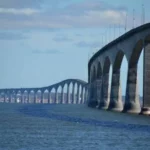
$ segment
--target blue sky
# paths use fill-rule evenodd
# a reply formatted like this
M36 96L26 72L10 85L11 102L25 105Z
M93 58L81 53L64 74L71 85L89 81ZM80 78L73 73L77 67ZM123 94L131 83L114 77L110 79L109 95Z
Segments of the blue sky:
M78 78L87 81L87 68L88 58L91 57L92 53L98 50L106 43L104 35L108 34L108 27L110 26L109 39L107 35L107 42L114 39L114 31L112 27L116 26L115 37L116 37L124 33L124 30L126 14L128 14L127 25L127 30L131 30L132 26L133 9L135 9L135 27L141 25L141 20L142 2L145 7L145 22L149 22L150 15L149 13L150 0L128 0L124 1L116 0L107 0L103 1L99 0L34 0L0 0L0 43L1 47L0 52L0 66L1 70L0 77L0 88L8 88L15 87L13 88L28 87L38 87L47 86L68 78ZM120 34L118 28L120 25ZM122 68L126 67L125 64Z

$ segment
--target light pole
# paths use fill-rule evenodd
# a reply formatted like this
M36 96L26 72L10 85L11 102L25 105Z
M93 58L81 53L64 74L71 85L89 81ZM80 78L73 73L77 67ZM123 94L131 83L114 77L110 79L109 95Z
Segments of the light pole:
M141 21L142 19L142 24L146 23L145 22L145 11L144 4L142 4L142 17Z
M125 33L127 30L127 19L128 15L126 11L126 13L125 24Z
M135 9L133 9L133 27L134 29L135 19Z

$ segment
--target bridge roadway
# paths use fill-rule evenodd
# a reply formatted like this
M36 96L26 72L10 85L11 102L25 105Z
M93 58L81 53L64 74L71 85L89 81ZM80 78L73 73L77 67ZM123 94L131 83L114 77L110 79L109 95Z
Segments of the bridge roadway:
M93 57L89 60L88 67L88 73L89 91L88 106L93 107L97 107L101 109L107 109L115 111L121 111L125 112L134 113L150 114L150 23L148 23L133 29L111 42L105 46L92 56ZM144 53L143 78L143 105L141 109L139 98L138 84L137 71L138 61L143 48ZM124 55L126 57L128 64L128 69L127 80L127 84L126 89L125 104L123 105L122 99L120 79L120 69ZM109 75L110 65L112 65L112 79L110 89L109 88Z
M50 86L38 88L21 88L13 89L15 88L7 89L0 89L0 94L1 102L10 103L48 103L67 104L82 104L86 102L87 96L87 83L81 80L75 79L68 79L55 84L54 84ZM61 91L62 92L58 93L58 89L60 89L61 87ZM68 87L67 88L66 94L65 91L64 87ZM70 90L70 89L72 89L71 93ZM33 97L33 101L32 99ZM46 95L48 96L45 96ZM45 98L46 97L48 98Z

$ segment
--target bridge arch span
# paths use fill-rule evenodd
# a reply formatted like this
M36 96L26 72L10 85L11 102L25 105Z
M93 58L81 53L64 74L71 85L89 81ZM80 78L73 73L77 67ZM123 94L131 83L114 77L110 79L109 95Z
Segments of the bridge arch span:
M108 108L109 110L122 111L123 109L123 108L122 94L121 89L122 91L120 78L121 76L121 66L123 61L123 57L127 58L126 57L124 53L124 51L120 50L116 53L115 59L112 65L112 78L111 85L110 100L109 108Z
M86 99L84 99L84 88L86 91L86 95L88 91L88 86L87 82L84 81L79 79L67 79L49 86L36 88L31 88L5 89L0 89L0 91L4 91L4 99L8 99L9 97L9 101L10 103L12 99L15 99L16 101L17 92L21 91L20 92L22 101L22 103L37 103L37 100L39 100L39 103L45 103L45 91L48 91L46 92L47 96L47 102L50 103L56 103L54 104L61 103L65 103L71 104L69 103L77 104L79 100L80 96L81 98L81 103L86 103L84 102L88 100ZM81 87L81 91L79 94L79 87ZM65 86L66 88L66 93L65 90ZM33 99L32 100L32 101L29 100ZM76 87L74 86L77 85Z
M113 69L112 73L111 90L111 97L108 109L113 109L118 111L122 111L127 112L136 113L146 113L150 114L150 64L150 23L148 23L131 30L113 41L109 43L92 56L88 64L88 73L90 88L90 93L94 93L96 90L95 88L94 92L92 87L94 83L94 80L90 80L91 77L90 77L93 66L97 63L99 59L102 63L103 68L102 73L102 86L101 91L102 95L100 98L100 103L102 102L103 104L103 97L105 97L104 87L105 79L104 75L108 73L108 69L111 63ZM125 104L122 109L122 105L120 100L120 102L118 102L120 95L121 97L120 88L120 67L122 63L122 60L124 56L127 58L128 64L128 69L127 82L126 93ZM143 101L142 112L141 111L141 107L139 104L138 82L137 77L137 66L139 58L143 49L144 49L144 69L143 74L144 72L143 87ZM99 100L99 98L96 94L96 96L93 100L90 96L88 103L92 106L91 102L92 103L94 103ZM109 97L109 94L106 96Z

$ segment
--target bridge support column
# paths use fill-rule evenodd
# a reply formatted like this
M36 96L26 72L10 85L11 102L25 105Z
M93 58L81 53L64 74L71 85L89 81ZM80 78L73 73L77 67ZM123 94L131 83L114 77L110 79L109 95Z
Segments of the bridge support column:
M50 91L48 91L48 104L50 104L50 100L51 96L50 95Z
M96 83L95 88L96 96L96 100L98 104L97 105L98 109L100 107L100 103L102 98L102 91L101 93L102 87L102 80L101 76L98 80L97 78L95 85Z
M58 98L57 88L55 91L55 98L54 102L56 105Z
M125 103L124 107L123 112L136 113L140 113L141 110L139 98L138 86L137 73L137 65L134 66L130 67L129 66L128 71L127 83L126 94Z
M84 96L84 102L82 103L86 104L87 103L88 95L88 90L86 86Z
M79 94L80 90L79 92L80 85L78 83L77 88L77 95L76 104L79 104L80 96L80 92Z
M6 93L4 93L4 102L6 102Z
M30 101L30 92L28 92L27 95L27 103L31 102Z
M44 101L44 93L45 92L41 91L41 102L43 105Z
M9 103L10 102L11 104L12 100L11 93L7 93ZM7 99L5 94L5 101L6 103L6 99Z
M115 72L113 72L112 76L111 91L111 95L109 107L109 110L120 111L124 110L123 109L122 96L121 90L120 75L120 70L119 70Z
M100 109L104 109L104 110L108 109L109 102L110 100L109 85L109 73L105 74L104 73L102 80L102 97L100 101L99 107Z
M64 104L64 87L62 87L61 94L61 104Z
M75 84L73 84L72 91L72 104L74 104L75 98Z
M68 83L67 88L67 104L70 104L70 88Z
M81 92L81 99L80 104L84 104L83 103L84 99L83 101L84 97L84 87L82 85Z
M16 104L17 102L17 93L14 93L14 98Z
M88 106L91 107L95 108L98 104L98 102L96 98L96 83L94 80L91 84L90 82L89 89L89 93L88 102Z
M4 95L4 101L2 102L6 102L6 94L5 91L3 97Z
M36 92L34 90L34 104L36 104Z
M143 105L142 109L141 114L148 115L150 115L150 42L146 43L145 42L144 53L144 61L143 65L144 64L143 68L144 72L143 77L144 75L143 88Z
M21 101L19 102L23 103L24 99L24 94L25 93L21 92Z

